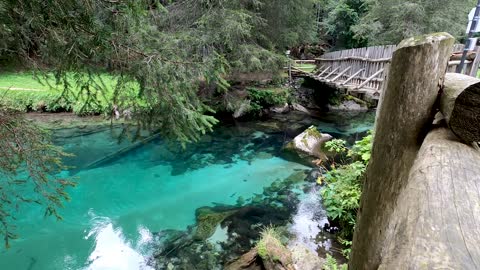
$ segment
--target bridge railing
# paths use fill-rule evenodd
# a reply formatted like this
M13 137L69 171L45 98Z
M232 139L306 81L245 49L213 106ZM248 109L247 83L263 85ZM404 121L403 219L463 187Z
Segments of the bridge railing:
M383 82L383 78L382 74L389 62L396 46L392 45L388 46L380 46L352 49L332 52L324 54L321 58L317 58L316 62L319 67L319 71L323 72L323 74L319 73L320 78L334 82L338 82L343 85L362 86L361 88L376 90L380 89Z
M337 87L346 88L348 92L371 95L376 100L383 86L384 78L393 54L396 48L394 44L393 45L377 46L329 52L314 60L318 67L316 73L309 76L314 79L331 84ZM476 47L474 51L470 52L465 63L464 74L476 77L480 61L480 47ZM448 72L455 72L456 67L460 62L461 53L465 45L459 44L454 46L453 53L448 66Z

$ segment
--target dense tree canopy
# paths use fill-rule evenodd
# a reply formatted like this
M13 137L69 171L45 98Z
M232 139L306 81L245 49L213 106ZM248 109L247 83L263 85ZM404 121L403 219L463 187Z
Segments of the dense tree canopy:
M137 0L103 1L84 0L50 1L3 1L0 9L2 24L0 32L2 55L8 55L27 60L35 65L54 69L58 81L65 81L65 94L69 91L65 77L68 70L84 75L84 94L93 100L102 97L101 87L92 83L91 76L107 71L117 76L118 82L114 103L119 104L130 98L141 99L132 110L147 124L164 131L166 135L184 141L195 139L201 134L209 130L216 121L213 117L205 115L210 109L201 102L196 94L200 81L218 85L220 90L226 88L228 84L223 78L229 70L252 71L267 69L278 69L284 60L278 52L287 46L313 40L315 36L313 1L308 1L204 0L163 1ZM132 93L131 85L130 80L139 84L139 91Z
M407 1L399 0L364 0L368 12L363 16L358 24L352 27L353 32L355 32L355 38L363 38L367 39L369 44L373 45L378 44L395 44L408 37L434 32L448 32L458 38L464 36L465 31L468 20L467 16L470 11L475 5L477 1L473 0L460 0L456 1L444 0L411 0Z
M0 5L0 59L16 62L20 62L45 74L54 74L57 83L63 87L63 97L69 99L84 100L86 112L101 99L106 99L106 88L99 75L109 73L115 80L113 100L109 100L110 104L130 110L140 125L157 130L165 136L184 142L196 140L217 122L197 93L201 84L211 85L219 91L226 91L228 87L227 76L231 71L250 72L264 70L277 70L284 65L283 51L286 47L305 42L314 42L316 35L314 0L288 0L189 0L167 1L145 0L19 0L1 0ZM0 108L0 218L0 234L4 234L6 242L15 236L12 227L15 209L22 203L36 202L45 205L47 213L59 217L56 210L67 197L64 189L72 183L57 176L62 169L61 160L62 152L50 144L46 133L10 109ZM34 198L24 198L25 189L33 189L38 196ZM82 90L78 93L72 90L72 77Z

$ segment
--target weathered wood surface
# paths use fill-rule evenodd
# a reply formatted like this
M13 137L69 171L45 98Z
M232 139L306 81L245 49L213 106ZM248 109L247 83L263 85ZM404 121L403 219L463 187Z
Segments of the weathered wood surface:
M348 79L348 82L343 84L352 86L353 91L356 87L363 84L362 88L366 88L375 91L381 90L382 85L382 81L376 80L370 80L364 83L367 79L372 77L376 72L379 78L382 74L377 72L385 68L388 63L390 62L391 56L396 46L392 45L387 46L378 46L338 51L332 52L325 54L320 58L316 59L318 64L324 64L330 66L334 69L339 68L340 72L350 67L349 71L342 74L338 73L334 73L331 75L341 75L335 80L340 84ZM352 78L349 81L348 78Z
M367 169L356 228L354 235L351 258L349 263L350 269L377 269L382 261L382 253L385 242L389 237L388 225L395 207L399 192L404 189L408 181L408 173L413 164L421 144L427 132L426 128L432 123L434 107L437 97L453 47L454 38L445 32L425 36L407 39L401 42L393 55L385 88L380 101L380 107L377 113L375 136L370 163Z
M480 269L480 152L472 147L463 143L446 127L437 127L429 133L424 141L409 175L408 182L405 188L401 190L387 231L388 236L385 241L384 253L379 269Z
M445 117L450 128L452 129L453 133L465 142L469 143L474 142L480 142L480 79L456 73L446 73L444 85L440 101L440 109Z
M378 46L330 52L325 54L320 58L315 58L319 72L313 76L310 74L303 74L304 77L310 77L315 80L323 82L333 87L344 90L348 93L356 95L363 99L362 93L367 93L366 99L376 100L380 94L384 83L383 78L386 72L380 72L387 69L396 46L394 45L387 46ZM480 47L476 47L474 51L470 51L465 62L464 74L475 77L480 63ZM464 45L458 44L454 46L448 66L449 72L454 72L456 68L460 63L460 58Z
M480 47L478 46L467 55L467 59L465 62L465 66L463 72L463 74L471 76L476 77L480 62ZM453 53L450 59L449 65L447 71L447 72L452 73L456 72L456 68L460 63L461 56L463 52L464 44L456 44L453 49Z

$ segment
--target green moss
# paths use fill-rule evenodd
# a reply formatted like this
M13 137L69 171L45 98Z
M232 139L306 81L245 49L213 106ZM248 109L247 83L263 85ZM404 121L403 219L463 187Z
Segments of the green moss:
M223 220L236 212L236 210L232 210L221 212L214 212L211 208L205 207L206 208L201 208L197 210L197 226L196 230L194 234L194 240L205 240L214 234L216 228L218 224L220 224Z
M321 134L319 130L318 132L318 130L315 126L311 126L305 130L305 132L309 137L313 137L318 139L322 138L322 132Z
M277 262L281 262L284 266L292 263L291 254L281 241L281 234L278 228L270 226L263 229L261 233L261 237L256 246L257 253L263 261Z
M265 260L268 259L268 251L266 246L265 241L259 241L259 243L257 245L257 251L260 257Z
M285 184L288 185L301 182L305 180L307 176L305 172L303 171L293 172L288 178L287 177L284 181Z

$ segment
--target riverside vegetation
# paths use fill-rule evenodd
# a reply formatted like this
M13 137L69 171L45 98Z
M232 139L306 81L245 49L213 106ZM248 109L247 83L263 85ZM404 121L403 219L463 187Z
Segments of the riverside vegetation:
M0 80L0 232L7 247L23 243L15 238L33 235L38 242L44 235L16 233L33 225L24 220L36 221L44 214L58 218L97 215L84 210L84 205L68 208L82 197L82 177L75 178L77 172L86 179L109 179L115 172L109 164L88 171L67 169L62 162L70 158L58 147L54 146L51 135L33 121L27 121L24 112L72 112L79 115L103 115L105 119L114 118L116 109L131 116L122 134L131 136L129 127L136 129L135 135L151 132L158 134L162 143L174 146L175 150L157 146L164 159L158 160L124 154L131 162L138 158L142 161L135 172L149 180L160 178L158 172L150 171L148 177L140 172L147 167L160 170L167 180L179 175L186 176L177 181L183 183L190 172L185 160L189 160L197 169L214 168L219 178L225 177L222 169L241 168L243 173L253 161L268 160L265 166L280 168L286 164L278 160L280 145L312 124L312 119L298 118L293 122L284 119L257 124L275 135L266 137L253 131L239 141L245 148L224 144L234 135L228 134L219 142L209 137L216 125L231 124L223 116L240 115L236 120L265 119L268 114L268 107L296 103L296 91L287 87L282 70L288 60L284 50L291 49L293 57L312 58L327 50L396 43L405 37L439 30L451 32L459 41L464 37L462 20L476 1L376 0L246 0L124 0L112 1L76 0L1 0L0 5L0 61L2 72L12 66L25 73L7 72ZM345 256L351 241L362 183L361 179L368 162L372 134L348 149L346 142L335 140L326 145L340 157L318 181L325 185L320 192L332 224L340 227L339 239L346 247ZM266 193L273 196L254 195L258 191L252 188L242 196L232 194L215 197L220 201L245 207L245 202L258 204L238 211L251 218L247 226L255 226L256 214L267 209L269 214L283 208L285 215L276 221L283 227L299 199L295 192L299 187L292 184L290 180L285 185L292 190L285 191L275 183ZM176 265L185 264L178 258L184 254L197 255L195 247L205 256L214 254L211 246L195 243L185 247L186 242L177 245L186 248L167 254L171 263ZM251 238L259 238L258 230L254 233L239 226L233 230L249 233L240 246L235 247L239 253L251 245ZM169 236L168 244L178 244L174 239L190 239L177 231L164 233L161 229L155 237ZM241 218L232 215L204 219L224 224L236 224ZM204 143L216 150L225 152L227 163L202 147L195 148L195 143ZM117 215L128 220L130 207L110 205ZM153 185L148 181L141 184L147 187L167 186L171 194L177 194L178 190L169 185L168 181ZM294 170L278 177L284 180L302 167L288 163ZM215 227L209 224L197 235L210 235ZM267 188L277 179L258 177ZM184 230L193 220L178 222L176 229ZM102 191L118 190L103 186L117 182L97 183ZM77 151L82 159L100 149L89 149L88 154ZM145 212L152 211L153 203L145 200ZM66 148L84 143L75 140L65 144ZM49 222L36 230L57 228ZM265 146L258 138L263 138L276 146ZM253 158L244 158L260 150L265 152ZM63 206L70 198L69 194L75 194L74 201ZM82 264L86 256L82 254L76 263ZM125 136L118 136L119 145L123 145ZM99 231L92 230L91 235L102 236ZM170 161L171 170L161 167ZM73 182L78 180L78 187L72 191ZM191 206L196 209L212 202ZM18 214L27 214L28 218L22 219ZM199 152L185 150L190 146ZM255 140L254 147L246 139ZM322 123L322 129L331 123ZM81 218L75 222L83 225ZM240 155L227 147L233 147ZM74 228L81 232L89 230Z

